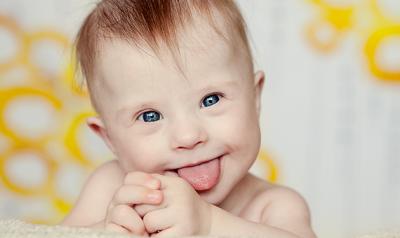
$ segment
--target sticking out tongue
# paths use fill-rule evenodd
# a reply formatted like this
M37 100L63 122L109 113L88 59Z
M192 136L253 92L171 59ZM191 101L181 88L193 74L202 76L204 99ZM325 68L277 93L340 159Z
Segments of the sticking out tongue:
M219 178L220 172L220 159L215 159L208 162L203 163L195 166L182 168L177 170L180 177L184 179L189 183L190 183L195 190L200 191L209 190L217 184Z

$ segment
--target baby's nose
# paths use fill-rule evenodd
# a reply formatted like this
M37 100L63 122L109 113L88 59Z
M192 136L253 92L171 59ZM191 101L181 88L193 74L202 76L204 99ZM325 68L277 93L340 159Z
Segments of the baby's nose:
M184 122L180 121L175 123L170 132L171 134L171 147L176 150L188 149L193 149L197 146L204 143L208 138L206 130L199 120L185 120Z

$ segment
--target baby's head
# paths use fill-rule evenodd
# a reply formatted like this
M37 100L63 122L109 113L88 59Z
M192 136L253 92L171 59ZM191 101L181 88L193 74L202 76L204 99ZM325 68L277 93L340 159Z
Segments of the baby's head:
M119 160L122 168L127 172L139 170L150 173L176 172L193 186L204 199L215 204L220 203L245 175L257 156L260 144L259 114L260 108L260 97L264 76L262 72L254 73L251 55L242 18L238 9L233 1L178 0L102 0L87 18L79 33L77 40L77 55L88 86L92 102L100 117L88 118L88 124L103 139Z

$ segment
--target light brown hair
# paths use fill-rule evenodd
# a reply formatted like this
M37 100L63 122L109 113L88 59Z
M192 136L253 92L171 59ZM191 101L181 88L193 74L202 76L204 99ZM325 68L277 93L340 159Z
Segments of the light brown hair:
M206 17L207 20L217 33L223 38L229 40L234 37L238 38L247 55L251 59L251 55L247 37L245 24L242 16L237 6L233 0L101 0L87 17L79 31L76 40L76 56L81 70L88 86L90 91L93 72L94 64L99 48L100 42L103 40L116 38L125 40L138 46L147 46L157 53L161 46L166 46L175 58L176 54L179 50L177 36L177 32L185 27L192 19L195 14ZM222 27L226 27L231 35L226 35L216 19L216 14L222 19L223 23Z

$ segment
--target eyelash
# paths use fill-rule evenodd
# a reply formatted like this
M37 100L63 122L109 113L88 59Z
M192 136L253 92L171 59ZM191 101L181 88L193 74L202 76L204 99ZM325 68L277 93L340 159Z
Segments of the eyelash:
M144 117L145 113L155 112L159 114L160 119L156 120L157 121L163 119L163 118L162 114L156 111L152 110L147 110L149 111L145 111L139 114L139 116L137 116L136 120L142 121L146 122L143 117ZM141 116L142 118L144 119L140 120ZM156 122L154 121L149 121L152 122Z
M210 106L212 106L218 103L224 96L224 94L222 93L215 92L207 95L202 98L200 103L200 107L203 108L203 103L206 98L212 96L218 96L218 101ZM161 118L155 121L150 121L147 123L151 122L155 122L159 120L163 119L163 118L162 114L157 111L153 110L147 110L149 111L145 111L139 114L139 116L137 116L136 120L144 121L144 119L141 120L139 119L145 115L145 113L154 112L158 113L160 117Z
M224 95L222 93L214 92L215 93L211 93L207 95L202 98L200 103L200 107L203 107L203 105L202 105L205 99L211 96L218 96L218 101L214 104L213 105L217 104L222 97L223 99Z

